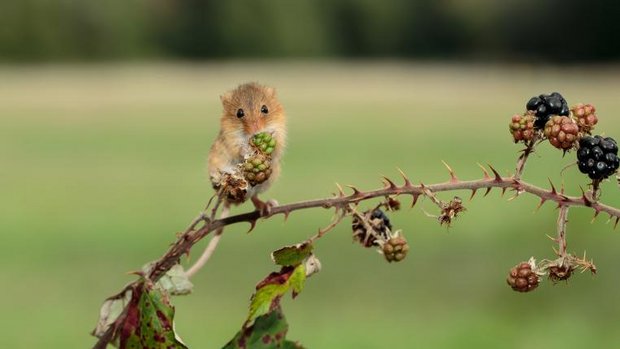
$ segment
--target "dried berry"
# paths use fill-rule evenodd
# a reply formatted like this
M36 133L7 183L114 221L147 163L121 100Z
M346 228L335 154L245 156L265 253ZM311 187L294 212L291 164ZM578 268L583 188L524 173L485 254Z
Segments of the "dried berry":
M567 150L572 149L578 138L579 128L577 124L570 118L566 116L552 116L545 125L544 134L552 145L558 149Z
M515 142L516 143L520 141L529 141L533 139L536 133L534 126L535 117L531 114L520 115L516 114L512 116L511 122L509 125L509 130L512 135Z
M391 238L385 242L382 249L385 259L389 262L398 262L403 260L406 256L409 250L409 246L405 238L401 236L397 236Z
M531 264L527 262L522 262L511 269L509 276L507 278L507 282L513 290L520 292L528 292L534 290L538 286L539 282L539 277L533 269Z
M364 212L361 217L354 215L352 224L353 236L354 240L359 242L366 247L377 246L379 245L379 241L385 241L389 239L392 226L388 217L381 209L376 209L372 212L368 211Z
M450 226L453 220L458 217L459 213L463 212L467 209L462 205L462 199L456 195L451 201L447 202L441 202L441 213L438 218L440 225L445 225Z
M594 106L590 104L584 104L580 103L572 107L571 110L576 121L578 125L580 132L590 134L594 127L597 123L598 119L595 113L596 111Z
M571 276L575 268L567 265L552 265L548 267L549 279L553 281L555 283L564 280L568 280Z
M592 137L588 136L580 138L579 145L579 150L577 151L578 167L581 172L588 175L592 180L601 180L610 176L616 172L620 165L620 160L617 155L618 151L618 147L616 142L612 137L603 138L599 135Z
M222 198L225 198L228 202L237 204L241 203L245 201L248 187L248 182L244 178L240 178L238 175L226 173L222 177L218 185L213 187L218 191L218 195Z
M395 211L400 210L401 206L401 202L398 200L391 197L389 197L387 201L387 205L391 211L392 210Z
M533 111L536 116L535 127L542 130L549 119L551 115L568 116L570 112L567 102L561 94L557 92L554 92L550 94L542 94L537 97L533 97L527 102L526 107L528 111Z

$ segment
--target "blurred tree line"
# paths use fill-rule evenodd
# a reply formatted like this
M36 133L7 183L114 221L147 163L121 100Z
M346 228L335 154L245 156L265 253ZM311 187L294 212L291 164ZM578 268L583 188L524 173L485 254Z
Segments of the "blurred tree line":
M1 0L0 5L0 61L57 61L150 58L201 59L235 57L379 57L490 60L528 60L561 62L614 60L620 57L620 45L615 37L620 31L620 2L611 0L588 1L574 0L384 0L55 0Z

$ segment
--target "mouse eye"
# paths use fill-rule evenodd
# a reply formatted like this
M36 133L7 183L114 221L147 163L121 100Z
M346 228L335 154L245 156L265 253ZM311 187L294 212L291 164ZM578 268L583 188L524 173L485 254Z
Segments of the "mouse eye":
M266 105L263 105L261 108L261 113L266 114L268 114L269 111Z
M245 116L245 114L243 110L244 109L238 109L236 115L239 118L241 118Z

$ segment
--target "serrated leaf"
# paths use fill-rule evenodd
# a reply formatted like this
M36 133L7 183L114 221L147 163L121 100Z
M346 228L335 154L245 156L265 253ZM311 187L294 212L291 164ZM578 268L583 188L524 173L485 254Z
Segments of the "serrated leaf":
M286 246L279 249L275 251L271 254L272 259L276 264L284 266L294 266L300 264L309 256L310 256L313 250L313 246L311 242L307 241L296 245Z
M229 343L226 344L223 349L273 349L277 348L282 349L303 349L303 347L296 342L290 341L285 339L288 329L288 325L280 307L281 306L277 306L269 312L258 317L251 326L242 328Z
M188 349L176 335L173 322L174 314L174 308L170 305L167 294L158 288L155 288L143 282L133 288L131 298L124 321L120 326L120 349L139 349L143 348L158 349Z
M290 289L292 289L294 297L302 291L306 277L305 266L302 264L295 267L283 267L281 271L276 273L272 273L259 283L256 287L256 291L251 300L249 315L247 320L247 324L251 323L257 317L265 314L279 306L279 302L282 296Z

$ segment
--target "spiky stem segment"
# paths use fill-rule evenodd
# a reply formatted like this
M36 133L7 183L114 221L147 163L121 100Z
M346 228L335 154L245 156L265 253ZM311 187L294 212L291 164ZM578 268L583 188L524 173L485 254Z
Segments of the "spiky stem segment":
M304 201L273 207L269 215L257 210L215 220L207 218L204 213L199 215L185 232L179 235L177 239L162 257L153 263L151 268L142 276L156 283L164 274L180 261L181 256L188 254L193 246L211 232L236 223L245 222L250 223L252 229L259 218L267 219L279 214L287 216L294 211L321 207L327 209L346 210L348 205L375 198L403 195L411 195L415 205L419 196L429 197L429 193L448 192L458 190L472 190L472 196L478 189L486 189L487 193L494 188L500 188L503 192L508 189L514 190L517 196L523 193L527 193L539 197L542 204L548 200L556 203L567 211L570 206L588 207L594 210L596 216L601 212L607 213L611 219L615 219L616 226L620 218L620 209L593 200L584 193L580 196L569 196L561 192L557 192L552 183L549 190L525 182L515 176L503 177L491 166L492 177L487 170L482 166L484 175L482 179L463 181L457 179L453 174L448 182L427 185L425 184L415 185L403 174L404 184L398 185L391 180L387 181L383 188L369 191L362 191L352 186L353 194L345 195L341 189L336 197ZM112 340L117 327L114 323L99 339L93 348L102 349ZM124 288L128 291L137 281ZM122 321L122 315L117 321ZM198 227L202 221L202 226Z

